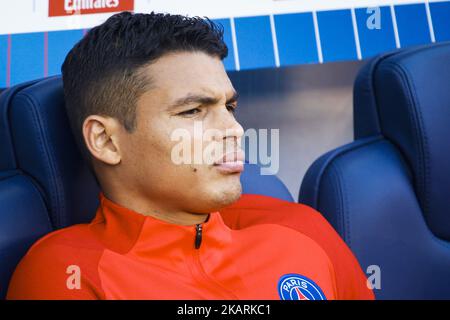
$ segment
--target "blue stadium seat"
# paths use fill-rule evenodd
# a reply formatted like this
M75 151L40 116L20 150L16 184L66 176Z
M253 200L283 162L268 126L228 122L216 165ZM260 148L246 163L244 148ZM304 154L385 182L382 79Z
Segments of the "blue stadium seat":
M378 299L450 299L450 99L450 42L426 46L393 52L373 58L360 72L355 82L354 93L354 142L329 152L315 161L308 171L302 183L299 200L319 210L337 230L356 255L363 269L373 265L379 266L381 273L381 289L374 290Z
M95 179L82 159L71 133L65 111L61 77L51 77L18 85L1 93L0 98L0 259L0 299L5 296L10 277L18 262L33 242L50 231L79 223L87 222L92 219L98 204L98 197L99 188ZM243 192L269 195L291 201L293 200L286 188L275 176L260 176L257 165L246 164L246 169L242 175Z
M241 175L241 182L243 189L243 194L257 194L269 196L292 202L294 201L293 197L287 188L283 183L277 176L273 175L261 175L260 173L261 167L256 164L251 164L246 162L244 171Z

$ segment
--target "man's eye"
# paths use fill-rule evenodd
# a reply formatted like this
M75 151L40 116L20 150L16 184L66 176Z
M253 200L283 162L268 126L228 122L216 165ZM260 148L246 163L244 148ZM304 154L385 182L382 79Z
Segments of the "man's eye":
M229 112L230 111L233 113L235 113L237 107L233 105L230 104L226 106Z
M179 113L178 115L182 115L182 116L186 115L187 116L194 115L202 111L198 108L194 108L194 109L187 110Z

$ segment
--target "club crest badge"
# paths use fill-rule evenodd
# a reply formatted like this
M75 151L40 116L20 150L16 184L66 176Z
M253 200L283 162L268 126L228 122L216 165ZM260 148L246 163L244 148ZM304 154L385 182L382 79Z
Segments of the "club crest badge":
M326 300L324 293L318 285L310 279L302 275L298 274L286 274L281 277L278 282L278 289L279 295L281 300Z

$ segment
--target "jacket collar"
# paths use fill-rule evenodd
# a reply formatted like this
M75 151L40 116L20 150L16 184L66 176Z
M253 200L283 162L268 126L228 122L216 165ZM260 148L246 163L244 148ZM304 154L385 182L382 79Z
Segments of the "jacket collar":
M112 250L123 254L132 252L138 256L147 255L164 256L175 250L179 253L189 254L197 250L201 252L214 249L221 250L230 244L232 240L231 235L232 230L226 225L218 211L210 213L207 220L201 224L201 243L198 249L195 248L195 242L199 232L197 225L179 225L163 221L154 217L145 215L124 207L105 197L102 191L99 195L100 204L97 210L96 216L90 226L106 245Z

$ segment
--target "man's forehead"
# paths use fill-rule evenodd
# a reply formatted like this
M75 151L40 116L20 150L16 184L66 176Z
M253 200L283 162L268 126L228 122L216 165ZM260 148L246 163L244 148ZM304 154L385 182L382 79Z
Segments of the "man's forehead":
M198 96L199 97L208 97L213 98L217 100L228 99L237 96L237 93L231 85L230 87L199 87L195 88L191 87L184 88L176 92L172 97L176 99L182 97Z
M154 63L149 66L146 71L151 82L150 92L168 101L175 100L187 95L207 95L218 99L229 98L235 94L235 90L225 71L222 63L220 59L203 53L199 53L181 52L183 53L169 54L164 56Z
M172 52L164 55L148 66L146 71L153 80L161 85L167 85L171 83L182 83L186 85L192 84L194 81L200 85L213 82L220 83L224 83L229 82L229 79L224 68L222 61L217 57L201 52Z
M224 91L235 91L220 59L204 53L197 53L183 52L181 53L174 53L163 56L154 63L150 65L146 71L151 79L152 87L173 91L185 91L185 93L195 91L199 91L210 94L223 94Z

